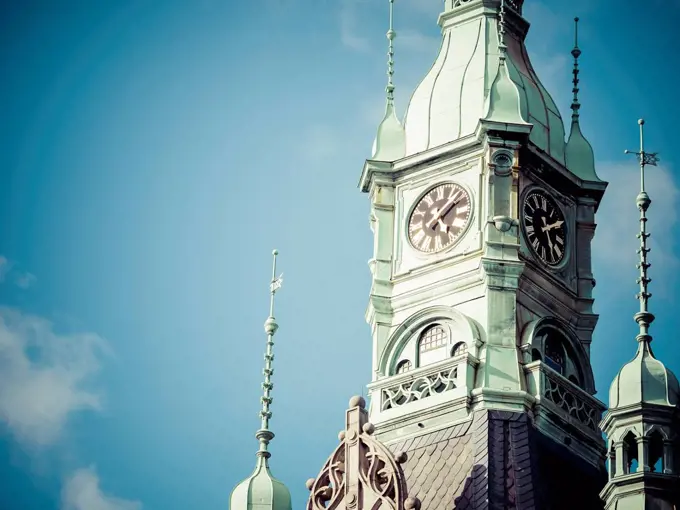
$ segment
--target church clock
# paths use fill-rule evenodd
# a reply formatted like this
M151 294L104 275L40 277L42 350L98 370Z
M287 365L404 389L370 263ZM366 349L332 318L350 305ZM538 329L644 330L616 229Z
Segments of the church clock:
M566 248L565 218L554 199L542 190L536 190L527 194L524 199L522 209L522 222L524 231L529 244L535 255L544 263L549 266L557 266L564 260Z
M432 188L421 197L414 208L409 218L408 225L408 237L413 247L417 250L424 253L435 253L450 247L459 239L469 223L471 212L471 198L467 191L457 183L443 183Z

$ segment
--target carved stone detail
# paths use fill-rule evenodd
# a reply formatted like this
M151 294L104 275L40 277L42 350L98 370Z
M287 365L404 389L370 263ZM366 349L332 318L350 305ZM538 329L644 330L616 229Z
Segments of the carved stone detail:
M369 423L364 398L354 396L350 401L350 408L346 413L346 430L339 435L341 443L326 462L317 478L308 480L307 487L311 491L306 510L326 510L345 509L368 510L406 510L419 508L419 502L413 498L407 498L404 474L399 464L407 460L407 455L394 456L383 444L373 437L374 427Z

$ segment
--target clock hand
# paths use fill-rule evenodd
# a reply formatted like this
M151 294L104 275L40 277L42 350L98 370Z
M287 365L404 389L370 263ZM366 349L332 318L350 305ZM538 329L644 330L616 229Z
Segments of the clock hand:
M544 224L544 227L542 227L542 231L546 234L546 238L548 243L549 249L551 256L553 251L553 246L552 242L550 238L549 231L552 227L551 225L547 225L546 218L542 216L542 220Z
M444 232L448 232L448 225L447 225L443 222L441 218L439 218L438 221L439 226L441 231Z
M546 232L555 228L559 228L564 222L565 221L559 220L554 223L549 225L545 225L546 226L542 227L542 232ZM544 225L545 223L545 218L543 218L544 222Z
M433 228L435 224L440 219L447 214L450 209L460 201L457 197L453 197L440 209L430 221L427 225L428 228Z

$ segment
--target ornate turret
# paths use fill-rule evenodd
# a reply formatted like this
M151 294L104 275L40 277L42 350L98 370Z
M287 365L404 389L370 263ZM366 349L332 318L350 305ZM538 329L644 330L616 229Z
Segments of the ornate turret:
M389 0L389 28L386 35L389 42L388 53L388 83L386 87L387 98L385 115L379 126L376 138L374 142L371 159L379 161L393 161L402 158L405 152L405 134L403 126L396 116L394 101L394 93L395 87L393 83L394 67L394 47L393 42L396 37L396 33L393 28L393 8L394 0Z
M581 54L581 50L578 46L578 27L579 17L575 18L575 44L571 53L574 59L573 76L573 100L571 105L572 115L571 132L565 150L566 164L570 171L580 178L587 181L601 181L596 173L595 168L594 153L592 147L581 131L579 117L580 119L579 85L579 73L578 60Z
M644 148L644 121L640 119L640 151L634 153L639 158L641 173L641 190L635 201L640 212L640 247L637 251L640 257L638 265L640 275L637 281L640 288L637 297L640 303L640 311L633 316L639 326L638 349L634 359L624 366L613 381L610 390L610 406L600 426L607 437L609 449L609 481L600 496L605 500L606 509L647 509L674 510L680 502L680 472L674 457L678 444L678 427L680 423L680 387L674 374L655 358L650 345L652 340L649 328L655 317L649 310L648 303L650 296L648 286L651 280L648 276L649 264L647 239L651 236L646 230L647 213L651 200L645 189L645 166L651 165L655 166L658 161L656 154L646 152Z
M272 415L270 408L273 400L271 394L273 387L271 380L273 373L272 363L274 359L273 353L274 335L278 328L274 315L274 299L276 291L282 286L282 275L276 278L276 258L279 251L273 250L273 263L272 280L270 286L270 313L264 326L267 337L264 374L262 403L261 418L261 427L256 433L259 444L256 467L253 473L246 479L235 487L230 497L230 510L291 510L291 499L290 492L284 484L272 476L269 466L269 459L271 455L268 449L269 442L274 438L274 434L268 426Z

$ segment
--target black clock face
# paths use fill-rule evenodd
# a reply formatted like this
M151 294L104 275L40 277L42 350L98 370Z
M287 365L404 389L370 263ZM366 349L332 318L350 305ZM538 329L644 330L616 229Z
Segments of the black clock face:
M542 191L534 191L526 195L522 209L522 221L525 234L531 248L538 258L548 265L553 266L560 264L564 258L566 249L566 237L565 220L561 211L552 198Z

